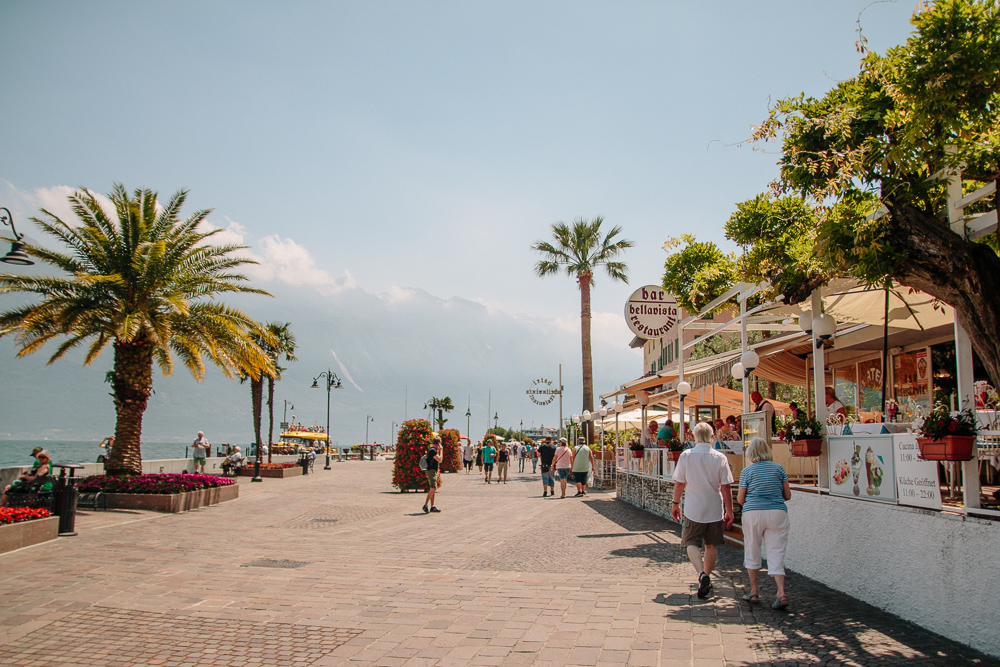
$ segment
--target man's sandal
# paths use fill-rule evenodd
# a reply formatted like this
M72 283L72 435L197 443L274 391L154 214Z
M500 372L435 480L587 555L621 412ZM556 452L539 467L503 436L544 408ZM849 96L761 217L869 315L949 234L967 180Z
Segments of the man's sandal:
M742 596L742 600L748 603L753 604L760 604L760 598L758 594L753 593L749 593Z
M786 609L789 605L789 598L783 594L781 597L775 599L774 603L772 605L772 609L777 610L782 610Z

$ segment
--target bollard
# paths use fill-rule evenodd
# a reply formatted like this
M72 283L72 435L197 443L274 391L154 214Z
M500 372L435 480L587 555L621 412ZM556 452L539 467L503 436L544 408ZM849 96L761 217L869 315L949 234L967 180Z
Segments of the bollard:
M309 466L309 459L304 456L300 459L299 463L302 467L303 471L303 475L308 475L309 471L308 472Z

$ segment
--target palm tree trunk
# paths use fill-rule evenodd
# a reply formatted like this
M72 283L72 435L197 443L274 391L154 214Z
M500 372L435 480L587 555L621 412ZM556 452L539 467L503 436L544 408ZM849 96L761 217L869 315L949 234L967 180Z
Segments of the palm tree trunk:
M263 396L263 383L262 378L251 378L251 390L254 428L254 432L257 448L255 455L259 461L260 456L259 447L262 440L261 435L262 410Z
M591 338L591 284L592 274L585 273L578 276L578 280L581 293L581 336L583 387L583 410L593 412L594 407L593 388L593 376ZM588 421L585 426L587 442L594 443L592 422Z
M109 475L142 475L141 440L142 420L152 388L152 367L153 345L144 339L130 342L116 341L114 347L113 389L117 419L115 433L115 444L107 461L106 469Z
M275 384L275 379L272 377L268 377L268 397L267 401L269 413L269 428L268 432L269 436L267 441L268 447L268 462L271 462L272 453L271 452L273 441L274 409L274 398L273 396Z

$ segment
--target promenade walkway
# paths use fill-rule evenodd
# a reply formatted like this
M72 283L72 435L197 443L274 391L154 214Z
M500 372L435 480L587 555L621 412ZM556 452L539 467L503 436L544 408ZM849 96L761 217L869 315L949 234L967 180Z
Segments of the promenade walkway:
M447 474L439 496L440 515L421 512L423 494L399 494L390 487L391 462L344 462L310 476L252 484L242 478L239 500L178 515L116 511L83 513L78 522L79 535L0 556L0 663L3 667L161 665L168 667L270 665L633 665L675 667L739 665L996 665L1000 663L799 577L790 577L791 613L752 610L738 600L745 582L739 550L724 547L714 597L703 602L694 596L693 577L673 525L614 500L614 493L593 493L584 498L541 499L538 476L512 474L508 485L485 485L479 475Z

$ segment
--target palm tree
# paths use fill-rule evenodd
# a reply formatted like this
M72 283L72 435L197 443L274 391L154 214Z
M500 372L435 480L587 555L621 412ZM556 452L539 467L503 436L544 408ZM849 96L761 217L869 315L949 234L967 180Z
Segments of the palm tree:
M553 242L539 241L532 245L532 249L542 253L544 258L536 264L535 272L540 277L558 273L562 267L568 275L577 279L581 295L581 333L583 377L583 410L594 411L591 339L591 289L594 284L593 274L597 267L603 265L610 278L628 283L626 263L616 260L624 250L634 246L634 242L624 239L614 240L622 232L620 227L613 227L602 239L601 234L602 217L598 216L589 222L581 218L573 221L572 226L562 222L552 224ZM593 433L588 421L588 442L593 442Z
M198 211L183 221L178 216L188 193L181 189L163 206L150 189L135 189L131 196L121 184L116 184L109 196L117 215L110 218L90 190L77 191L68 198L80 224L69 225L42 208L47 220L31 219L70 250L66 253L28 244L25 251L68 274L52 277L0 274L0 293L20 293L40 296L39 301L0 313L0 336L15 334L20 356L31 354L55 339L65 338L49 360L50 364L75 348L86 345L85 366L93 362L110 343L115 351L111 381L116 412L115 446L106 464L109 474L142 474L140 442L142 420L152 388L153 360L165 375L173 373L175 353L196 379L205 378L204 356L230 377L241 372L257 373L269 368L271 360L250 335L269 336L257 321L217 300L218 295L229 293L268 294L253 287L234 269L251 261L234 253L245 246L231 245L215 246L207 242L220 229L198 229L210 211Z
M436 420L438 424L438 430L443 429L444 425L447 421L443 416L443 412L451 412L454 408L453 401L447 396L441 399L433 397L428 403L430 407L437 410L438 414Z
M274 408L274 389L276 381L281 379L281 373L284 369L276 364L282 354L288 362L297 360L294 354L297 344L294 333L290 330L291 324L287 322L283 323L269 322L266 326L267 331L271 334L273 341L266 349L273 359L275 373L267 377L268 387L268 397L267 401L269 414L268 462L271 462L272 453L270 444L273 440Z

